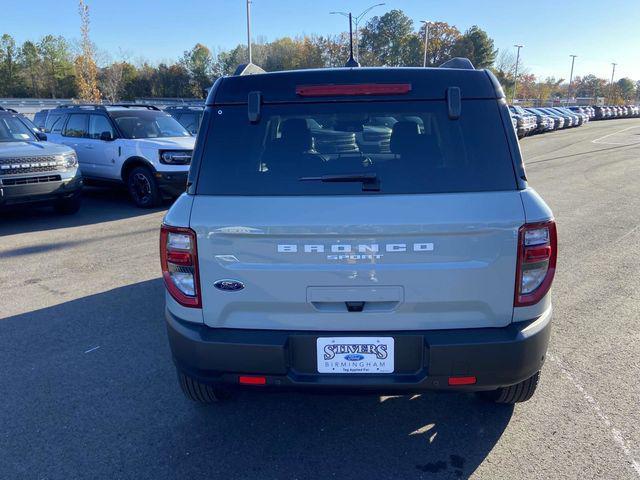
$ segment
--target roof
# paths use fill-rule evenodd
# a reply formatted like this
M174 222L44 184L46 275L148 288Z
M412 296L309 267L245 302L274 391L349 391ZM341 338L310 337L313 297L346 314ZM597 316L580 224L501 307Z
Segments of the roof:
M206 106L225 104L246 104L249 92L260 92L262 103L295 102L317 102L318 98L306 98L296 94L296 87L314 85L369 84L410 84L410 91L401 95L403 99L414 100L436 100L445 99L448 87L460 87L462 99L492 99L503 98L502 90L494 76L486 70L451 68L383 68L343 68L298 70L225 77L220 78L211 90L206 102ZM372 100L372 95L353 95L348 97L349 101ZM385 94L375 96L376 100L396 100L401 96ZM322 101L340 101L346 98L337 96L329 97L325 96Z

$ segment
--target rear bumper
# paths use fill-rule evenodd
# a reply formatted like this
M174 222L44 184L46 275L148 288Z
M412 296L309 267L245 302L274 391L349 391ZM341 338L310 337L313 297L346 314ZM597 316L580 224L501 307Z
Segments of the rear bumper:
M61 179L57 181L50 181L39 183L31 183L8 185L0 184L0 206L6 206L22 204L47 203L69 198L79 194L83 183L80 173L77 171L72 174L65 174L61 175ZM29 178L35 178L39 176L46 177L49 175L43 174L32 176ZM13 179L18 179L22 177L16 177Z
M177 197L186 191L188 172L156 172L155 176L160 190L163 196L172 197L172 198Z
M180 371L205 383L238 384L239 375L258 375L266 377L267 387L302 389L351 389L383 392L435 390L460 390L467 391L488 390L515 384L535 374L543 364L549 340L552 314L549 308L541 317L527 322L518 322L503 328L390 332L326 332L220 329L182 321L166 310L167 329L174 362ZM340 375L318 374L316 368L316 337L321 336L379 336L383 334L395 338L395 373L375 375ZM450 376L475 376L478 381L473 385L452 387L447 384Z

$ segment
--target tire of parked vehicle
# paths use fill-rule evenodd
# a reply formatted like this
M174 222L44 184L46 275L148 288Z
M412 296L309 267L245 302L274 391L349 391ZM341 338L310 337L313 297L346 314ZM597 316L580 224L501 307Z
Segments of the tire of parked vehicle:
M146 167L141 166L132 169L127 178L127 188L132 199L139 208L154 208L160 206L162 199L157 183L150 169Z
M178 377L180 386L186 398L192 401L203 404L210 404L231 398L231 393L229 390L222 387L204 384L191 377L186 375L182 372L178 372Z
M528 400L532 397L536 390L540 375L539 371L531 377L515 385L504 387L491 391L478 392L479 397L485 400L503 404L512 404L524 402Z
M54 205L55 212L66 215L70 215L74 214L78 212L81 206L81 195L75 195L74 197L57 201Z

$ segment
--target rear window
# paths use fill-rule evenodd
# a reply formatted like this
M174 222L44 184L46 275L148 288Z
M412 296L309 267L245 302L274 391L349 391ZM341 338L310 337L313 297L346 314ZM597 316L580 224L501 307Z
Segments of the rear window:
M496 100L464 100L459 120L450 120L445 101L307 103L272 105L263 105L259 123L249 123L246 105L216 106L211 111L212 118L206 140L197 185L197 193L207 195L322 195L407 194L515 190L517 186L506 136ZM339 175L375 177L379 189L372 193L363 180L336 181Z

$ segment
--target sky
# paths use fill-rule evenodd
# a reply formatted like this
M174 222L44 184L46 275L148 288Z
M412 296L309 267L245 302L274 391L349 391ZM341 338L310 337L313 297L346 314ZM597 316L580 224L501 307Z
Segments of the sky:
M496 48L514 50L513 44L522 44L521 59L528 71L543 79L548 76L568 79L571 63L570 54L578 55L575 62L574 77L591 73L609 80L613 62L617 63L615 77L640 78L640 0L534 0L526 1L480 0L387 0L384 6L373 9L368 16L380 15L391 9L401 9L414 21L417 29L420 20L445 21L463 31L476 23L494 39ZM246 41L245 0L85 0L90 7L92 39L99 49L115 59L124 56L131 60L145 59L155 63L162 61L174 61L199 41L213 50L231 48ZM252 0L252 37L270 41L283 36L297 36L307 34L334 34L348 29L346 17L330 15L329 11L350 9L355 15L378 1L372 0L298 0ZM36 40L47 34L62 35L71 40L79 38L79 19L76 0L0 0L0 33L10 33L19 42L29 39Z

